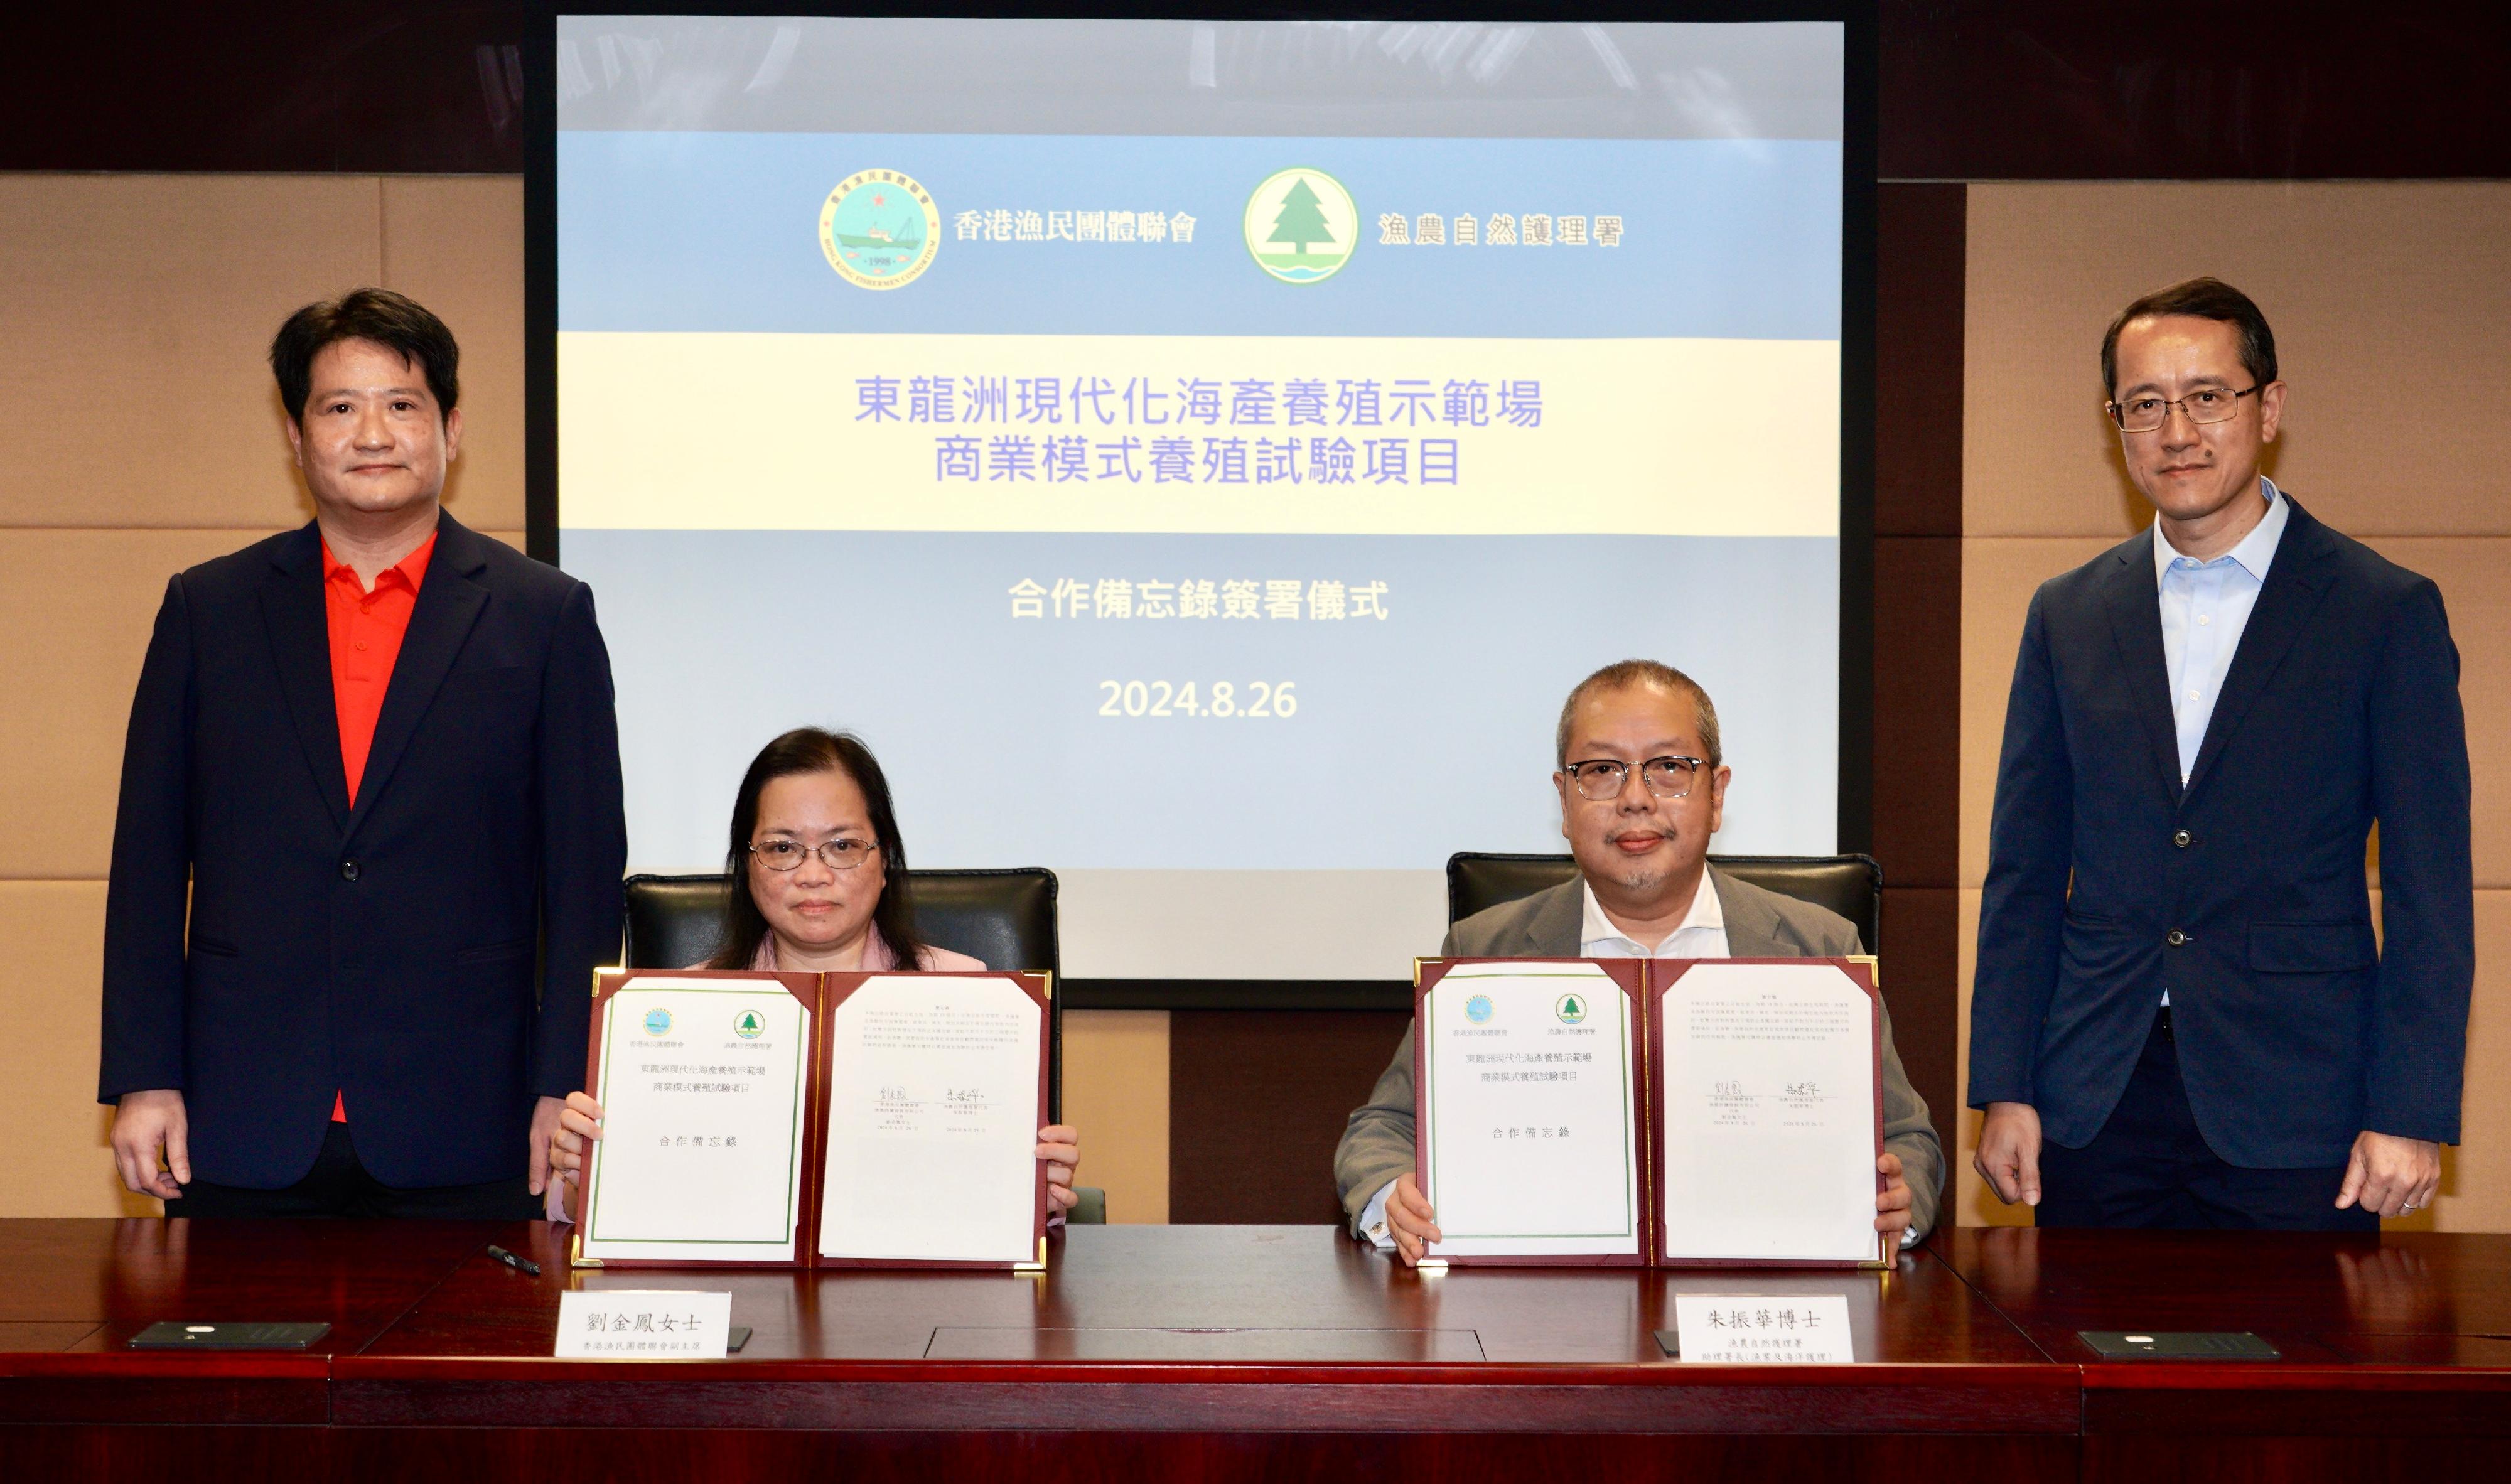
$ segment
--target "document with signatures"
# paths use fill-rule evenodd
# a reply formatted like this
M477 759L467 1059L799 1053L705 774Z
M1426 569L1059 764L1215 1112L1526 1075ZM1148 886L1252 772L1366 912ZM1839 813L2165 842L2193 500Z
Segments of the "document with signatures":
M901 1262L1027 1266L1040 1262L1046 1204L1043 1170L1034 1155L1037 1130L1046 1122L1048 1006L1029 986L1007 974L831 975L825 1014L828 1098L817 1252L822 1264Z
M1416 1183L1435 1209L1443 1239L1426 1247L1425 1262L1568 1265L1852 1266L1878 1262L1882 1248L1874 1225L1880 1147L1880 1009L1872 958L1704 959L1420 959L1416 966Z
M1659 1252L1663 1263L1863 1263L1879 1259L1879 1238L1874 1227L1880 1143L1879 1015L1871 960L1651 960L1650 965Z

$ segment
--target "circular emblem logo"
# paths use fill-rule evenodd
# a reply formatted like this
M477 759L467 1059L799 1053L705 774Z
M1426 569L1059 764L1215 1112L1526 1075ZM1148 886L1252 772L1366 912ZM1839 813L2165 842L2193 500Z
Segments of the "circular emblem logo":
M657 1035L668 1034L673 1024L673 1017L668 1009L658 1007L647 1011L642 1020L642 1027L647 1034Z
M763 1033L764 1025L763 1018L753 1009L745 1009L737 1015L735 1025L736 1034L743 1038L756 1038Z
M1477 995L1469 998L1465 1006L1465 1013L1469 1021L1477 1025L1486 1023L1490 1019L1493 1011L1491 1002L1487 996Z
M912 282L932 264L941 237L941 218L929 193L911 177L894 171L864 170L846 177L830 194L821 212L819 237L829 263L851 284L869 290L895 289Z
M1278 172L1259 184L1248 200L1243 226L1245 241L1257 265L1272 278L1291 284L1312 284L1332 276L1348 262L1358 241L1361 220L1352 197L1337 179L1315 169L1301 168Z
M1588 1013L1588 1003L1584 996L1573 993L1561 996L1556 1002L1556 1015L1565 1024L1575 1025L1583 1022Z

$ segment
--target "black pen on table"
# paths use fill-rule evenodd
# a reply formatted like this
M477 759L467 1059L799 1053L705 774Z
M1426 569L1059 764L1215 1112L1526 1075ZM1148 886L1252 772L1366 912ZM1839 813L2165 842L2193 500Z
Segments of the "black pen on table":
M541 1269L538 1264L509 1251L498 1245L491 1244L486 1247L486 1254L494 1260L527 1275L540 1276Z

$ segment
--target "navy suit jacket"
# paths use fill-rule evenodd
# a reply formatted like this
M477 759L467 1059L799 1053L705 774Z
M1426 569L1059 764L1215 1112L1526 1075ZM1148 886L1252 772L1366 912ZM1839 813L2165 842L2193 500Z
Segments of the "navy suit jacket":
M241 1188L284 1188L311 1171L340 1089L365 1167L388 1186L419 1188L507 1180L524 1173L532 1103L581 1085L592 968L616 959L626 841L611 678L588 587L445 517L387 689L354 811L349 805L330 675L320 537L311 525L181 572L170 581L136 690L123 764L106 916L100 1099L153 1087L184 1092L194 1178Z
M2187 1099L2207 1145L2227 1162L2256 1169L2341 1166L2360 1130L2455 1143L2474 959L2469 772L2455 651L2437 586L2325 526L2295 504L2183 789L2181 781L2149 529L2041 587L2031 602L2009 700L1979 933L1968 1100L2033 1104L2050 1142L2075 1149L2090 1143L2120 1100L2167 988ZM2366 839L2377 821L2384 952L2375 946L2365 870Z

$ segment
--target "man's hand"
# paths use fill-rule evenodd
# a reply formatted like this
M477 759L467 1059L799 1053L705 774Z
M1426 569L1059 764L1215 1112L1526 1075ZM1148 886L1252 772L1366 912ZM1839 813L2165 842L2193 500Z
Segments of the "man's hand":
M2437 1189L2440 1172L2439 1145L2434 1142L2400 1137L2366 1130L2357 1135L2335 1205L2339 1209L2357 1204L2384 1219L2429 1205Z
M528 1160L528 1191L535 1196L542 1195L549 1185L553 1140L560 1126L561 1111L568 1105L560 1099L545 1096L537 1099L530 1126Z
M135 1193L178 1200L192 1177L188 1157L188 1125L183 1094L177 1088L132 1091L119 1096L110 1137L119 1172L127 1188ZM169 1170L160 1170L161 1154Z
M1051 1214L1066 1213L1079 1202L1072 1186L1079 1160L1077 1130L1073 1126L1055 1124L1038 1130L1035 1157L1045 1162L1048 1180L1047 1192Z
M1409 1171L1399 1176L1385 1207L1388 1228L1403 1261L1409 1266L1418 1266L1427 1244L1444 1238L1436 1224L1434 1208L1420 1192L1413 1174Z
M1898 1154L1886 1152L1877 1158L1876 1169L1888 1182L1885 1189L1877 1192L1875 1230L1884 1235L1883 1261L1888 1267L1897 1260L1900 1241L1910 1229L1912 1195L1904 1176L1904 1168Z
M1987 1107L1974 1167L2005 1204L2020 1201L2036 1207L2041 1197L2039 1158L2042 1141L2040 1121L2034 1107L2025 1103L1995 1102Z

